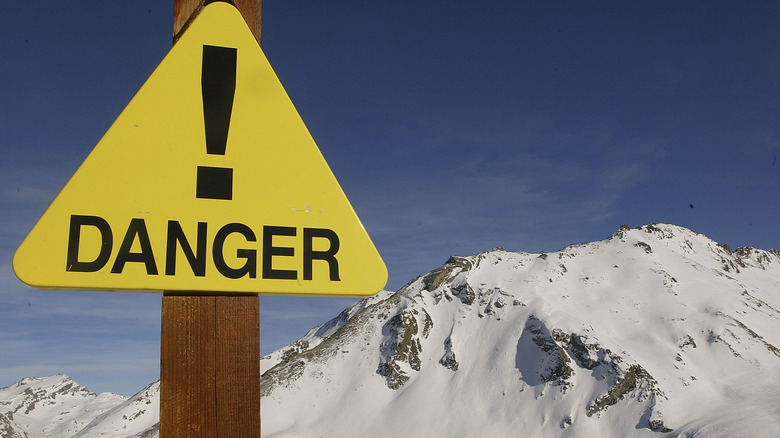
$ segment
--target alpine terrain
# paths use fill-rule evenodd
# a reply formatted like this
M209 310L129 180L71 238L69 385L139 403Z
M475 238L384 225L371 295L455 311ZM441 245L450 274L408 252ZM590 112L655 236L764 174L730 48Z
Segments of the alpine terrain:
M554 253L509 252L498 248L468 257L451 257L442 267L412 281L395 293L386 291L360 301L297 341L262 359L262 425L264 437L559 437L780 437L780 257L780 252L746 248L732 250L686 228L663 224L654 224L632 229L625 225L605 241L570 246ZM130 399L109 394L94 395L62 375L41 379L25 379L0 391L0 435L12 437L157 436L157 387L155 383Z
M149 438L158 436L159 400L159 383L154 383L130 398L110 393L94 394L62 373L48 378L26 378L8 387L0 389L0 437L6 438L71 437L130 437Z
M533 254L496 249L468 257L451 257L445 265L411 282L395 293L384 293L365 299L288 347L263 359L262 402L264 436L271 437L512 437L624 437L629 436L776 437L780 435L780 252L741 248L733 251L695 232L671 225L655 224L632 230L625 226L605 241L571 246L554 253Z

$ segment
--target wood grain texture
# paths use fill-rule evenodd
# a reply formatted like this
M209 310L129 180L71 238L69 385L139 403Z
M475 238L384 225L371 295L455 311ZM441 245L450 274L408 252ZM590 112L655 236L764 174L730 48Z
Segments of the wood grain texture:
M260 437L260 376L259 297L255 295L245 296L213 296L169 294L163 295L162 316L160 430L160 437Z
M217 437L216 407L215 360L216 345L215 332L216 319L215 306L216 296L190 296L164 295L162 308L161 361L160 437Z
M216 0L175 0L174 9L173 38L174 44L192 21L205 6ZM225 2L232 4L237 7L259 44L261 40L261 0L234 0Z
M233 297L216 297L216 318L217 322L215 338L216 344L215 365L217 402L216 400L217 426L220 436L231 437L260 437L260 377L259 300L258 296L235 296Z

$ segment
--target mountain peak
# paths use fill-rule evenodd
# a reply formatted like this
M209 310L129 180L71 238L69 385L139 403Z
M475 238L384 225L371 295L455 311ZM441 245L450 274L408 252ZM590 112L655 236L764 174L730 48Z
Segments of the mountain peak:
M159 383L152 384L131 398L109 393L96 394L75 382L67 374L57 374L52 376L40 378L29 377L7 387L0 389L0 436L18 438L31 436L40 437L83 437L98 436L151 437L156 431L159 412Z
M351 433L390 436L408 432L414 435L505 435L521 422L529 435L603 436L678 431L714 431L712 424L724 422L722 410L730 403L722 388L752 399L745 387L746 375L763 375L775 384L768 391L778 393L777 373L780 368L779 302L776 291L780 281L780 258L776 252L745 248L732 251L701 234L669 224L651 224L636 228L622 227L606 240L570 246L553 253L512 252L497 248L470 256L452 256L440 267L410 282L397 292L367 299L327 324L329 336L315 340L313 348L301 343L263 361L264 413L278 419L264 422L264 430L273 430L281 424L296 424L300 431L330 430L346 423ZM309 404L306 413L295 411L305 393L323 404L345 403L359 412L352 415ZM400 400L412 400L427 410L414 410ZM387 422L403 414L404 426ZM752 428L734 414L728 420ZM295 419L304 417L312 429L306 429ZM426 418L440 418L434 428ZM766 417L780 421L776 413Z

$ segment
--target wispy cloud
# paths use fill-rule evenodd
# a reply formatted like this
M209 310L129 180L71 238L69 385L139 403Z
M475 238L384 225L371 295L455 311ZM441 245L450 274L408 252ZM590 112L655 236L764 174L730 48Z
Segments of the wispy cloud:
M428 267L432 269L431 256L440 264L451 253L470 253L498 246L519 250L555 250L572 241L563 241L569 236L578 235L574 230L603 223L617 213L621 197L649 178L651 171L644 164L622 163L586 164L563 160L556 161L532 153L515 153L500 157L473 157L452 165L421 168L417 167L381 174L359 194L359 213L385 258L394 267L403 266L407 269ZM393 287L411 279L410 272L401 272L401 278L395 276ZM371 189L383 192L383 197L371 198Z
M159 379L159 348L151 349L141 343L133 345L122 345L122 349L112 349L105 345L99 345L100 352L79 351L65 352L52 350L51 355L38 354L27 357L22 361L0 366L0 386L7 386L25 377L41 377L61 373L69 374L76 382L95 392L113 392L129 396L140 390L146 385Z
M159 373L160 295L53 291L39 291L27 288L14 279L12 284L5 280L0 285L0 348L3 352L3 360L0 369L0 385L8 385L25 376L41 376L64 371L93 390L102 391L108 390L131 394L140 389L138 380L152 382ZM118 370L134 383L129 386L115 381Z

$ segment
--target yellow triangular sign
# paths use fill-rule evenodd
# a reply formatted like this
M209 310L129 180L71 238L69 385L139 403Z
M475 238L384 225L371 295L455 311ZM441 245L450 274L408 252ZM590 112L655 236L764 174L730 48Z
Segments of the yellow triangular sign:
M241 15L233 6L219 1L206 6L103 137L17 250L13 263L16 274L24 282L34 287L62 289L185 291L323 295L371 295L385 286L388 270Z

